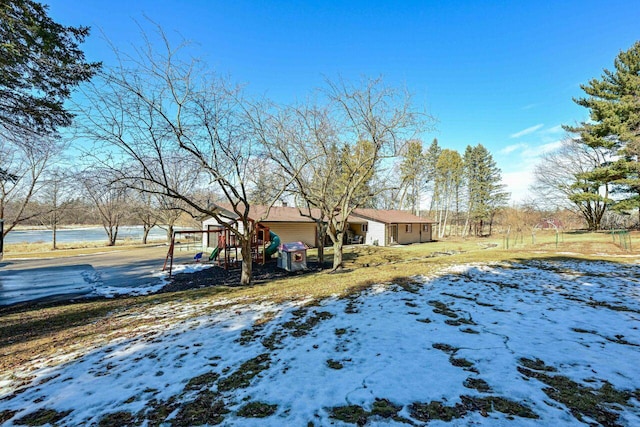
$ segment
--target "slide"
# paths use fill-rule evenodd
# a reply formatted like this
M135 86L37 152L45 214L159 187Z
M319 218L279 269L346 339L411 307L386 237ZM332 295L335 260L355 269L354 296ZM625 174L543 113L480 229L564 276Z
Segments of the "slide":
M219 247L215 247L211 253L209 257L209 260L212 261L216 259L218 257L219 253Z
M266 256L270 256L277 252L278 248L280 244L280 240L279 236L271 231L269 233L271 243L265 248L265 252Z

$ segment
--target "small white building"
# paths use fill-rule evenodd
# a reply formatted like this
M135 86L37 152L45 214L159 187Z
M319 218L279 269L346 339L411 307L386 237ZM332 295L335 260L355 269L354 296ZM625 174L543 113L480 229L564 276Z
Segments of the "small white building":
M356 209L350 217L350 227L354 234L362 236L363 243L370 245L388 246L396 244L405 244L429 242L433 241L432 236L432 227L435 222L412 214L404 211L394 210L362 209Z

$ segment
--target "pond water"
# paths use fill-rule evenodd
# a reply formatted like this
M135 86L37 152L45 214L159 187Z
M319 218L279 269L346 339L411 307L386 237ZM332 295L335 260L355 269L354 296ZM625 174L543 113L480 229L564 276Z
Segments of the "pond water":
M85 227L87 228L59 229L57 232L57 242L62 243L93 241L107 241L107 236L105 230L101 227ZM48 242L52 241L52 230L13 230L5 236L4 243L25 243ZM120 226L118 233L117 240L129 239L141 241L143 232L143 226ZM154 227L149 234L149 240L161 241L166 241L166 231L158 227Z

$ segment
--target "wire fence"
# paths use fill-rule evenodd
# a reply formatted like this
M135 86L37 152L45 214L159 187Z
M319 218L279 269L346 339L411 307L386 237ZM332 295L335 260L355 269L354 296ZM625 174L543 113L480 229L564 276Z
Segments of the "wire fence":
M632 249L631 240L631 236L628 230L620 229L612 229L611 232L613 242L619 246L626 251L631 251Z

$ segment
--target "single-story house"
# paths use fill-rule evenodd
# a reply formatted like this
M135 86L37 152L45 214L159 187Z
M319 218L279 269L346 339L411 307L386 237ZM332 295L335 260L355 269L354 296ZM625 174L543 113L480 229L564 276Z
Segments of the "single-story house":
M363 236L363 243L370 245L389 246L395 244L405 244L429 242L432 241L432 227L435 222L412 214L404 211L394 210L362 209L357 209L352 213L353 221L350 220L350 227L354 234Z
M357 243L372 245L387 246L395 244L404 244L428 242L432 241L432 229L433 221L419 217L404 211L394 210L356 209L348 219L348 230L345 237L347 244ZM249 218L260 223L278 236L281 242L292 242L301 241L309 247L315 247L319 245L316 223L313 219L302 215L299 209L295 207L277 206L271 207L267 216L266 206L252 205L249 210ZM215 247L217 243L213 239L215 235L213 231L219 229L220 224L213 218L203 220L202 227L203 231L212 231L212 233L204 233L203 240L204 248ZM237 216L229 206L222 204L216 206L222 217L234 221ZM317 217L318 211L312 213Z

